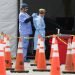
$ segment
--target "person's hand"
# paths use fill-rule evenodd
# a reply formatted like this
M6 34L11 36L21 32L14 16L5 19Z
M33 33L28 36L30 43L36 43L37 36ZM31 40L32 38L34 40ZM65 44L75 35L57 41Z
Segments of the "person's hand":
M32 17L36 17L37 15L37 13L33 13L32 16Z

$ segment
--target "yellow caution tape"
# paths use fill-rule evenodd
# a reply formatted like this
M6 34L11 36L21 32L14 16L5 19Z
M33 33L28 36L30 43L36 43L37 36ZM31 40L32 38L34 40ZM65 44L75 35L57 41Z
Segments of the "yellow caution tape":
M57 33L57 38L62 42L67 45L67 43L59 37L59 35ZM21 37L12 36L7 34L8 37L9 35L9 38L19 38ZM45 38L49 38L53 36L54 35L47 35L49 36L45 36ZM35 37L24 37L27 39L33 39ZM0 32L0 36L1 36L5 33L2 32L1 34ZM75 36L75 35L69 35L71 36Z

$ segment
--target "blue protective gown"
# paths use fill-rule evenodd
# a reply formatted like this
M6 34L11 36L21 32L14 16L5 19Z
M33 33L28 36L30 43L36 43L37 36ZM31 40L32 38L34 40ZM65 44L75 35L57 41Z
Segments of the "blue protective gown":
M35 17L33 17L33 21L35 29L34 42L34 49L35 51L37 47L38 35L41 35L45 40L45 26L44 17L42 17L39 15ZM45 45L45 41L44 39L44 43Z
M25 39L24 37L27 37L28 38L31 33L32 35L32 31L31 22L25 23L25 20L30 17L27 13L20 12L19 17L19 32L22 39L23 52L24 57L28 56L27 55L28 43L29 45L29 39Z

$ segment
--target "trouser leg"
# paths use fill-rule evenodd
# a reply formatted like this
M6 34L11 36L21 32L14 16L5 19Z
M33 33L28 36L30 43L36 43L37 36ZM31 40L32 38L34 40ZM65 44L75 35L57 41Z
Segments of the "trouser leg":
M26 36L22 37L22 41L23 51L23 55L26 60L27 54L28 47L29 41L30 40L23 37L28 37L29 37L27 34Z

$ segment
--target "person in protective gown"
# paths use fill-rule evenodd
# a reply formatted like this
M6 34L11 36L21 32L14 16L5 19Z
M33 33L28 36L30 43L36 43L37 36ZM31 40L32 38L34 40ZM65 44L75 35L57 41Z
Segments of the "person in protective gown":
M41 9L43 8L39 9L39 15L34 14L36 15L33 17L33 23L35 28L34 41L34 49L35 51L37 47L38 35L40 35L43 39L44 37L44 48L45 46L45 22L44 21L45 9Z
M26 61L27 55L28 46L29 42L29 35L33 34L32 33L32 29L30 19L32 18L28 15L27 10L28 12L28 4L24 3L21 5L19 17L19 29L20 37L22 38L22 42L23 50L24 61Z

